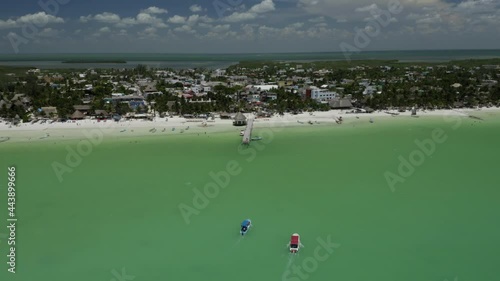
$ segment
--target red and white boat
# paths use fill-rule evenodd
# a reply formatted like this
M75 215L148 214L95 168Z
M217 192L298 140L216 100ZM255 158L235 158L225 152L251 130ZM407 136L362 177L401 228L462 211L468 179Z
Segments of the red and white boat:
M300 239L300 235L296 233L295 233L291 236L289 245L290 249L290 252L293 253L298 253L299 250L301 245Z

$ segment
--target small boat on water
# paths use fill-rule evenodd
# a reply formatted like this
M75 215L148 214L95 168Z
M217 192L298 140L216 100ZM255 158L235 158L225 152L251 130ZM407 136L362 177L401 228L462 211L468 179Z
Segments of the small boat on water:
M302 248L303 246L300 240L300 235L296 233L295 233L291 235L290 242L286 245L289 247L290 253L291 253L295 254L299 252L301 246Z
M125 129L124 129L119 132L125 132L127 130Z
M308 121L308 124L313 125L313 122L312 121Z
M251 140L254 141L262 140L262 137L252 137Z
M157 131L156 128L154 128L150 130L151 133L155 133Z

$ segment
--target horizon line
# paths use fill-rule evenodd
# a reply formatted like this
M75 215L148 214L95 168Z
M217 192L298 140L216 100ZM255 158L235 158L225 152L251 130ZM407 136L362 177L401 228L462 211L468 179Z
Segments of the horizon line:
M16 54L10 53L0 53L0 55L12 55L16 56L25 55L60 55L83 54L113 54L117 55L124 54L139 54L162 55L262 55L285 54L317 54L340 53L344 53L341 51L311 51L289 52L283 51L285 52L244 52L240 53L224 52L210 52L206 53L198 52L164 52L166 53L158 52L63 52L51 53L53 52L31 53L20 53ZM394 49L372 50L368 50L359 52L358 54L373 52L412 52L435 51L500 51L500 48L495 49L493 48L484 48L482 49L476 48L472 49Z

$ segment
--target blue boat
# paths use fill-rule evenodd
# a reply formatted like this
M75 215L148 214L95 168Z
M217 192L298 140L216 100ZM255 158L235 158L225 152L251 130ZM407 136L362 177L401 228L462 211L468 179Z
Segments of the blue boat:
M240 234L243 236L247 233L250 227L252 226L251 221L250 219L245 219L247 220L244 220L241 224Z

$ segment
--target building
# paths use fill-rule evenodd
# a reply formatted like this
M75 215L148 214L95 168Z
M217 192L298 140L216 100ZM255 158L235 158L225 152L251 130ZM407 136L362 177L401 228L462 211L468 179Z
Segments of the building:
M71 115L70 119L75 120L81 120L85 118L85 115L81 112L77 110Z
M348 99L335 98L335 99L330 100L329 104L331 109L349 109L353 108L353 106L350 100Z
M247 123L246 117L240 112L238 112L235 117L233 123L234 126L245 126Z
M316 87L311 87L309 92L306 89L306 97L314 100L318 102L330 101L331 100L337 97L337 93L336 92L332 92L325 89L320 89Z
M73 106L74 110L82 113L85 115L89 115L87 114L91 111L92 107L91 105L77 105Z
M272 89L278 89L278 85L253 85L252 87L261 91L268 91Z
M56 117L58 113L58 112L56 107L42 107L39 111L46 115L45 116L51 117Z

